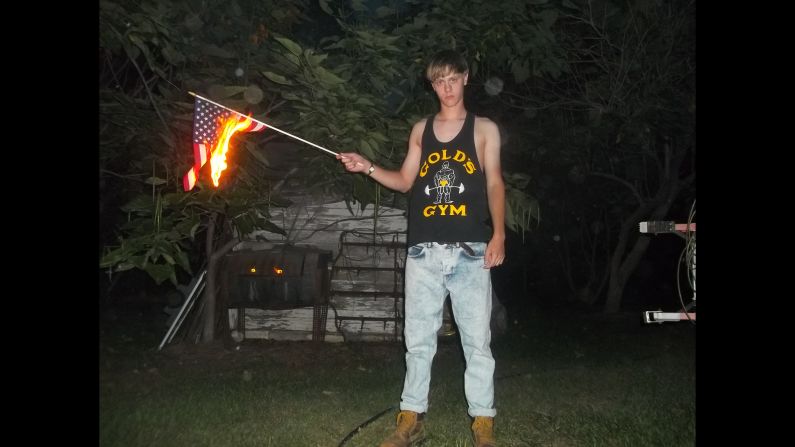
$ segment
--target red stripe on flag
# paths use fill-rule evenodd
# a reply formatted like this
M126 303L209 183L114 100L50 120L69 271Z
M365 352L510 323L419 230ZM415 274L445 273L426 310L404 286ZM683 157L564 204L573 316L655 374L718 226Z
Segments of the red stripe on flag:
M193 144L194 154L194 165L201 166L200 159L201 161L200 149L200 145L196 143Z
M201 143L194 143L194 157L195 163L194 165L198 168L202 167L207 161L207 150L205 144Z
M253 121L252 122L247 128L242 131L245 132L257 132L261 131L266 127L265 124Z
M185 191L189 191L195 186L196 180L196 172L194 168L195 167L191 167L189 171L183 176L183 187Z

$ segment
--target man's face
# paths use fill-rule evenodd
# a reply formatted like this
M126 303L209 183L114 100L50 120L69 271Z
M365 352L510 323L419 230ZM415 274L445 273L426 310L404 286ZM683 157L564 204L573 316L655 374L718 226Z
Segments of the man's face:
M447 106L456 106L463 98L463 91L468 79L468 72L462 73L450 72L444 76L435 79L432 83L434 90L442 103Z

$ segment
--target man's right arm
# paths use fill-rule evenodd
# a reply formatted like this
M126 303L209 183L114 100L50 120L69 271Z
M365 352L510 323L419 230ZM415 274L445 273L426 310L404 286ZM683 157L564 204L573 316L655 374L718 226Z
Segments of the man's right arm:
M411 189L418 173L421 155L421 140L423 131L425 124L425 120L422 120L415 124L409 138L407 154L399 171L387 170L380 167L369 161L357 153L340 153L337 157L349 172L354 172L367 174L371 165L376 168L370 176L377 182L390 189L404 193Z

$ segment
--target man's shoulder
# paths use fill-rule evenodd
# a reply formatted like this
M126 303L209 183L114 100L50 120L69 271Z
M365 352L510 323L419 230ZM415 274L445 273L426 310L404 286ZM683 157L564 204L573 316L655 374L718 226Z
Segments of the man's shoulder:
M417 137L415 138L421 139L425 129L428 118L424 117L419 120L412 126L411 135Z
M475 125L479 127L492 126L496 128L498 126L497 125L494 121L487 117L483 116L477 116L476 114L475 119Z
M480 136L490 138L495 136L499 136L499 129L497 124L488 117L480 117L476 116L474 127L474 129L476 136Z

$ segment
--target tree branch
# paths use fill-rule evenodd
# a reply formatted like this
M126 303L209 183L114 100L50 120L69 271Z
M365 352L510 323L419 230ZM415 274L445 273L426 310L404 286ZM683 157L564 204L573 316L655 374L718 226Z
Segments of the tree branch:
M632 193L635 197L639 205L643 205L645 202L637 190L637 188L626 180L614 175L605 173L597 172L592 172L588 174L590 175L597 176L607 178L613 180L622 184L629 188Z
M148 85L142 71L130 53L126 44L125 46L124 36L117 31L112 25L109 25L111 30L118 36L121 41L122 46L139 75L147 92L149 98L156 113L166 129L168 135L172 135L172 132L158 108L156 102Z
M132 178L133 177L142 176L147 174L136 174L122 175L106 169L100 169L100 172L109 174L125 179L133 180L138 181L142 183L146 182L143 180Z

